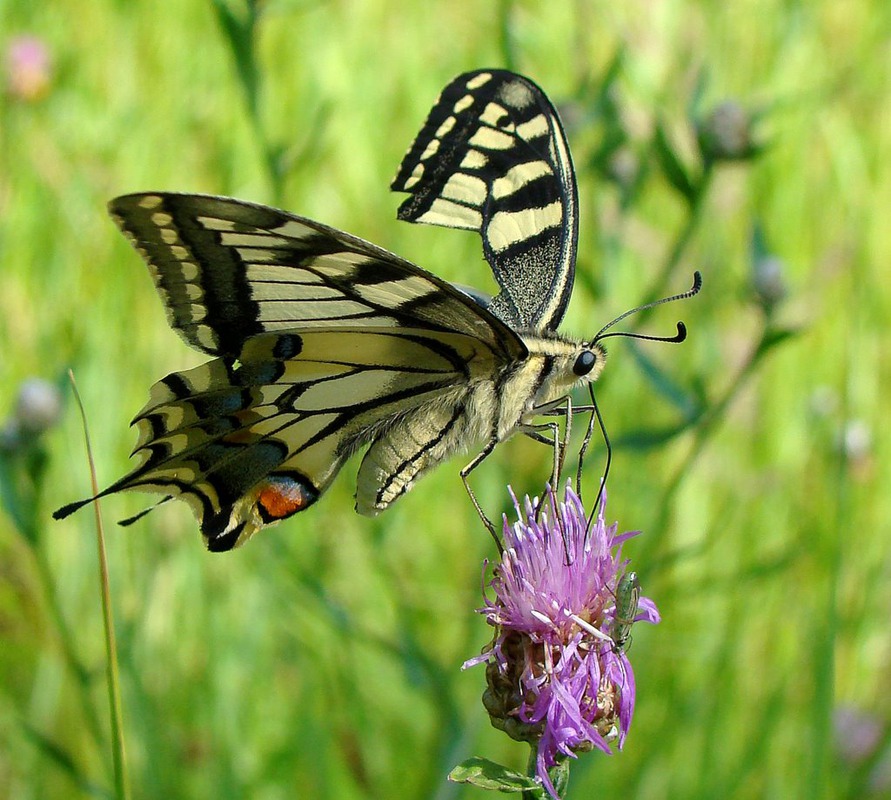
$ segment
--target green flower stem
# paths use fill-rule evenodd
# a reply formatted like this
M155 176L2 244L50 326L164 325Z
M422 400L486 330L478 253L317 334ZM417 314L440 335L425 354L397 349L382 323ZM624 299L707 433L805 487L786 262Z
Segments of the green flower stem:
M512 21L514 3L510 0L500 0L498 11L499 48L501 52L504 69L514 70L516 63L516 49L512 25Z
M126 800L129 796L122 721L122 713L116 644L111 603L110 585L103 527L98 505L95 505L98 556L100 572L100 591L102 606L106 652L106 681L108 693L115 786L115 793L118 800Z
M98 500L94 500L93 505L95 513L100 581L100 593L102 606L106 655L106 681L109 703L109 713L111 732L111 744L116 800L128 800L129 792L122 723L122 713L116 648L110 590L110 585L103 527ZM74 377L73 372L69 371L69 377L76 402L81 416L93 494L98 495L99 491L85 411Z
M254 0L248 0L243 14L239 15L233 12L226 0L213 0L219 23L232 53L238 79L242 88L247 114L254 132L254 137L261 151L262 160L270 186L271 202L277 206L282 205L284 192L283 175L279 159L274 148L269 141L262 123L260 111L262 95L262 76L256 60L256 34L261 13L259 3Z
M656 278L652 283L650 289L645 295L641 305L656 301L665 295L670 281L681 259L701 221L705 201L714 173L713 162L707 162L703 167L703 171L697 183L695 192L689 206L689 212ZM638 324L643 323L653 312L653 308L642 311L638 316Z
M526 775L534 779L537 777L536 767L538 752L538 744L536 740L530 743L530 749L527 761ZM522 793L522 800L540 800L542 793L537 790L524 790Z
M708 441L725 417L727 409L741 392L766 354L789 333L775 328L766 321L759 341L720 398L708 407L693 430L693 442L687 454L666 487L658 506L660 510L659 516L645 545L655 553L667 531L669 519L672 512L674 499L683 481L704 449Z

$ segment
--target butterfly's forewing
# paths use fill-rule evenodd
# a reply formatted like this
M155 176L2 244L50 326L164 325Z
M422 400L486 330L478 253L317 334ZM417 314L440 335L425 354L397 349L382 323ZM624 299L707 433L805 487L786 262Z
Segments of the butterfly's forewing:
M501 346L506 357L526 351L519 338L498 319L479 310L479 305L444 281L377 246L333 228L272 208L224 197L171 193L123 195L108 204L112 217L147 262L171 324L189 344L211 355L238 357L246 340L269 331L353 327L410 327L464 333Z
M515 328L553 331L563 317L572 290L578 231L576 183L567 142L556 111L541 89L524 77L502 70L484 70L460 75L445 88L405 157L391 188L411 193L399 209L399 219L480 231L485 256L501 289L488 309Z

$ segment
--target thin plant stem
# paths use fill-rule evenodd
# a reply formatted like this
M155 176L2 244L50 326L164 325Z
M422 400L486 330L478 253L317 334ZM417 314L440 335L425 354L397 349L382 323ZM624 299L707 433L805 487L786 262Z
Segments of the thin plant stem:
M499 42L502 58L504 68L510 70L516 70L516 60L514 38L512 28L513 4L512 0L500 0L498 12L498 24Z
M254 133L254 138L261 152L262 160L270 186L272 203L282 205L284 189L281 165L275 149L269 141L261 119L262 77L256 58L256 34L261 11L256 0L248 0L243 16L236 15L225 0L213 0L219 22L232 52L238 79L241 85L247 115Z
M530 777L535 778L537 774L536 770L538 751L538 742L530 742L530 749L527 761L527 765L526 774ZM540 793L535 790L524 790L522 793L522 800L538 800Z
M109 577L103 525L99 499L92 501L95 515L100 576L100 594L102 606L106 653L106 675L108 692L112 753L114 771L115 793L118 800L128 800L129 791L122 722L122 713L115 634L114 629ZM69 377L77 405L81 416L93 494L98 495L99 491L85 411L77 387L73 372L69 371Z
M55 580L52 570L41 547L33 547L35 563L43 589L46 603L56 631L63 658L77 683L87 729L95 745L101 749L103 745L104 737L102 726L91 698L91 679L89 671L79 658L72 633L61 607L58 597L53 588Z

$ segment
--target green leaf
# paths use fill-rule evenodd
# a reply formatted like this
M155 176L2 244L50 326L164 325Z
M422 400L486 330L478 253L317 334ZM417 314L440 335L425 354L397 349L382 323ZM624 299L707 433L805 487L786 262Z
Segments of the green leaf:
M618 437L611 437L612 446L616 451L626 449L643 452L656 449L664 446L673 439L691 429L697 420L692 419L682 421L674 425L658 427L634 429Z
M549 772L550 777L558 796L563 797L568 790L571 759L564 757Z
M90 779L77 763L70 753L34 727L24 719L22 725L24 733L48 761L53 764L66 775L83 795L98 798L102 800L113 800L113 794Z
M690 205L694 204L698 193L698 189L690 177L686 168L676 154L660 120L656 125L653 144L659 163L666 178L669 182L687 201Z
M687 105L687 117L695 128L696 121L702 116L702 108L709 82L709 76L706 68L700 68L697 72L695 84Z
M540 797L544 797L543 787L534 779L524 774L515 771L496 763L480 757L473 757L457 765L449 774L448 779L457 783L468 783L484 789L493 790L508 793L534 792Z
M217 14L217 18L232 52L239 80L246 97L251 115L257 117L259 102L259 77L255 57L255 43L254 39L257 20L257 10L254 3L249 3L240 17L225 0L212 0Z
M12 519L19 533L25 537L32 546L38 542L39 528L38 521L39 497L48 464L47 453L41 442L24 440L14 445L14 449L0 451L0 504Z
M629 350L642 374L657 394L672 404L682 415L686 420L695 417L701 410L703 403L703 397L692 392L684 386L671 374L654 361L638 346L636 342L632 342Z
M762 357L773 348L792 338L797 337L801 333L800 329L779 327L773 327L765 332L758 348L757 357Z

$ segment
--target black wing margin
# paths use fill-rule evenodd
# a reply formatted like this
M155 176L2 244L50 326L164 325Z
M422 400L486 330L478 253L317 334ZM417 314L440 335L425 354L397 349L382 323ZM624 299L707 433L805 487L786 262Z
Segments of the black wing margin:
M299 330L326 330L364 326L370 328L414 328L466 334L480 339L508 359L526 356L525 345L505 323L446 282L387 251L350 234L274 208L224 197L160 192L121 196L110 202L109 213L146 262L173 328L192 346L210 355L238 358L246 341L263 333Z
M534 82L505 70L481 70L460 75L444 89L402 163L391 189L411 193L398 210L399 219L480 231L484 252L501 290L488 309L515 328L554 330L562 319L572 291L578 232L577 188L568 145L555 108Z

